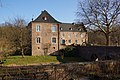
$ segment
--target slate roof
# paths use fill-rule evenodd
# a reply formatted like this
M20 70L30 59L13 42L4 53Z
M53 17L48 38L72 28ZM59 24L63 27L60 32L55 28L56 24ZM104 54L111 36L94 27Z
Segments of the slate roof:
M32 22L37 22L50 23L61 23L59 22L52 17L45 9L43 12L42 10L42 13ZM46 21L45 19L46 17Z
M40 15L33 21L31 22L35 22L46 23L59 23L60 25L60 31L63 32L61 31L74 32L87 32L83 23L76 24L72 23L62 23L53 18L45 9L44 11L42 11ZM46 18L46 19L45 20L45 18Z
M83 23L79 24L71 23L64 23L60 24L60 31L63 32L87 32Z

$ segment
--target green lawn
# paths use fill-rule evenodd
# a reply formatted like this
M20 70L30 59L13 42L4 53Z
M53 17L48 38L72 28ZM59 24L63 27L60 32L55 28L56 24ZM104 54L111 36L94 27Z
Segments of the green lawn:
M21 56L8 56L10 57L6 58L6 60L3 65L7 66L6 65L14 66L19 65L24 66L29 65L33 65L46 64L54 63L58 63L63 62L61 63L73 62L77 62L82 61L79 57L75 58L77 57L64 57L64 59L60 59L62 58L59 56L25 56L24 58Z
M24 58L21 56L11 56L7 58L3 65L25 65L34 64L32 65L38 64L40 64L43 63L41 64L45 63L43 64L50 63L58 63L59 62L56 57L57 56L25 56Z

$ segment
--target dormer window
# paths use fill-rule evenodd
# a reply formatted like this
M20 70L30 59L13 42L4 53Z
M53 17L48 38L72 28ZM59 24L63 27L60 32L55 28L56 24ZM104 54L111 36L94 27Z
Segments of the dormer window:
M78 28L79 31L81 31L81 28Z
M60 26L60 30L63 30L62 26L61 28Z
M47 17L46 16L41 18L44 20L47 20Z
M72 30L72 28L69 28L69 30Z

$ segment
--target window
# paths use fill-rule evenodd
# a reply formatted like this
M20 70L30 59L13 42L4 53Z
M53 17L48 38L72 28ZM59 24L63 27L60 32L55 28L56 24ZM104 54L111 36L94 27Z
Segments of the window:
M68 34L68 37L71 38L71 34Z
M56 30L56 26L53 26L52 28L52 32L56 32L57 28Z
M47 20L47 17L42 17L43 20Z
M61 44L65 44L65 40L63 39L62 38Z
M60 26L60 30L63 30L62 26L61 28Z
M40 30L40 25L37 25L36 28L36 32L39 32Z
M80 30L82 29L78 28L79 31L82 31Z
M78 34L75 34L75 37L78 37Z
M84 36L84 34L81 34L81 38L85 37Z
M70 43L73 41L69 40L69 44Z
M76 39L75 41L76 45L78 41Z
M40 42L40 37L37 37L36 39L36 43L39 44Z
M63 32L62 36L64 37L65 35Z
M52 39L52 43L55 44L56 42L56 38L54 36Z
M72 30L72 28L69 28L69 30Z

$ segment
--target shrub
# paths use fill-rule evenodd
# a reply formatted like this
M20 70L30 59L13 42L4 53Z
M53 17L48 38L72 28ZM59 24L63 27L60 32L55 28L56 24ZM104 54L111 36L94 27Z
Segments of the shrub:
M72 46L67 46L66 48L61 50L62 54L66 57L77 57L78 56L76 48Z

